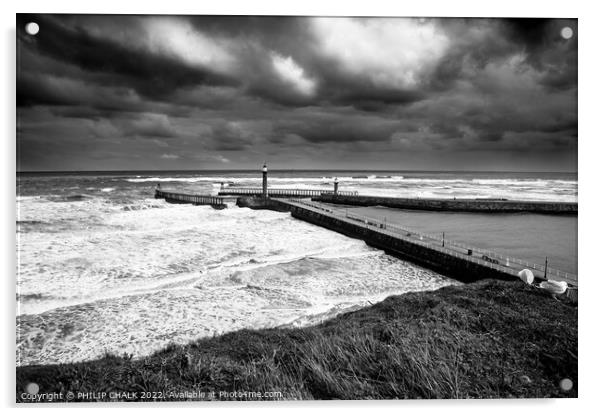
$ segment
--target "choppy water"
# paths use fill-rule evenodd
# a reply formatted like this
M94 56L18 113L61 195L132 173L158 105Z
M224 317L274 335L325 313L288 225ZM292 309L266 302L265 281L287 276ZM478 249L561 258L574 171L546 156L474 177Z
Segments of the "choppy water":
M527 200L577 202L577 175L568 173L515 173L459 172L367 172L341 171L337 172L323 171L281 171L269 173L269 186L276 188L309 188L331 190L334 177L339 179L341 190L356 191L368 195L408 197L441 198L505 198L513 200ZM128 179L131 183L162 183L175 184L193 190L216 191L221 183L232 186L261 186L261 177L255 172L237 173L217 172L210 174L188 174L176 172L172 175L163 175L159 176L150 174Z
M455 282L433 272L389 256L359 241L291 218L289 214L232 207L217 212L211 208L169 204L152 198L155 184L161 182L163 188L202 192L216 192L222 182L234 186L260 185L257 172L117 173L107 174L27 174L18 176L17 217L18 262L17 285L17 364L54 363L97 358L106 352L146 355L173 342L180 343L237 329L309 324L402 292L435 289ZM330 188L333 175L341 179L341 189L357 190L364 194L437 196L516 197L520 199L576 200L576 178L561 176L532 177L527 175L492 177L438 174L340 172L272 172L269 186Z

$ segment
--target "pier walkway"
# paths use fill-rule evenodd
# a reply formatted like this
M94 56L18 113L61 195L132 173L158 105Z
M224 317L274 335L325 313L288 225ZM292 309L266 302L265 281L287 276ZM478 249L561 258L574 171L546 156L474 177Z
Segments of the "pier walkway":
M301 189L291 188L287 189L281 188L269 188L267 191L269 197L290 197L294 198L299 197L318 197L324 194L333 194L333 191L317 189ZM263 189L259 187L246 187L244 188L224 188L220 190L218 194L221 196L231 195L229 196L261 196L263 192ZM358 196L358 191L339 191L338 194L345 196Z
M537 280L563 280L573 286L578 286L577 275L552 268L540 264L534 263L508 256L488 250L470 246L461 242L443 239L441 235L437 236L418 232L388 223L380 219L350 214L344 209L338 209L311 201L299 199L277 199L281 203L318 214L323 217L331 218L358 227L399 240L412 245L419 246L434 252L447 255L459 260L493 270L508 277L517 278L518 272L526 268L532 271Z

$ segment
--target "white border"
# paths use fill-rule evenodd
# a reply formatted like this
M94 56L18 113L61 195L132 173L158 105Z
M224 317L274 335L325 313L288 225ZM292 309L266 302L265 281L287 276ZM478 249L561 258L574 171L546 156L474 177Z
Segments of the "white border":
M4 135L1 150L4 199L2 210L4 222L2 244L4 272L1 279L4 283L2 361L2 397L4 407L14 407L15 382L14 367L15 340L14 323L15 217L15 12L73 13L168 14L225 14L387 16L547 17L568 17L579 18L579 178L579 271L581 287L579 297L579 400L505 400L373 402L314 402L267 404L255 403L182 406L176 411L212 412L221 409L233 414L305 414L318 411L338 411L362 414L374 410L427 414L464 415L471 414L506 415L510 412L543 412L547 415L589 413L597 400L600 370L599 315L601 273L595 267L600 255L598 251L599 209L601 201L598 192L602 176L598 171L600 152L601 93L598 80L600 67L600 14L593 2L504 0L496 2L458 0L381 1L377 0L350 0L338 2L323 0L306 0L294 3L274 0L243 0L195 1L171 0L166 2L110 0L102 0L94 3L77 0L26 0L0 3L4 51L2 73L3 93L1 118ZM81 414L83 405L67 409L55 406L46 406L32 411L63 415L70 410ZM162 413L174 404L147 405L144 411ZM105 414L108 409L98 407L84 411L99 414ZM123 405L109 411L125 412L131 406Z

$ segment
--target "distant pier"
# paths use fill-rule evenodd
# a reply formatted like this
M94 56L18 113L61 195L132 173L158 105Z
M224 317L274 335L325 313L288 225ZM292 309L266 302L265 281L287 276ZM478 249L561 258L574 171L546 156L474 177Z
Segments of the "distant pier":
M559 215L578 215L578 204L566 202L528 201L517 201L513 200L480 198L472 199L445 199L423 198L405 198L353 195L345 195L339 192L338 194L332 193L324 193L318 196L312 196L313 201L335 204L358 206L380 206L392 208L411 210L446 211L493 213L511 213L526 212Z
M288 197L292 198L305 197L319 197L322 195L327 195L335 193L332 191L316 189L299 189L293 188L289 189L277 188L267 188L267 194L271 197ZM243 187L245 188L224 188L219 191L217 195L224 196L262 196L264 192L264 188ZM346 196L358 196L358 191L344 191L339 193L339 195Z

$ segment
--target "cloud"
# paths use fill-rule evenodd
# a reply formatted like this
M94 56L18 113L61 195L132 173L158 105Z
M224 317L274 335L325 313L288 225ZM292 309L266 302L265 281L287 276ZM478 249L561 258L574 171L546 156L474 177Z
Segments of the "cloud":
M103 85L125 85L136 90L140 94L154 99L183 86L200 84L225 85L238 82L214 69L181 60L181 47L172 53L161 53L161 46L157 46L157 51L147 46L145 29L140 24L141 18L136 17L114 16L110 18L122 24L120 30L94 30L94 25L89 29L77 23L69 25L70 19L63 20L55 15L36 15L29 17L39 22L46 34L38 37L33 42L21 41L22 46L31 46L40 54L76 67L79 71L85 71L88 77ZM105 22L109 19L97 16L93 21ZM25 22L28 15L19 15L19 22ZM28 36L21 32L21 38ZM154 45L150 39L148 45ZM157 40L157 45L163 45Z
M221 163L229 163L230 161L229 159L224 157L220 155L216 155L212 158L217 161Z
M178 137L179 135L177 130L170 121L169 117L164 114L160 114L148 113L150 114L145 114L134 120L129 120L124 123L124 133L127 135L134 135L144 137L157 138L155 137L163 138Z
M216 72L226 74L232 74L236 65L236 57L228 50L233 47L228 40L215 37L210 37L197 30L187 21L172 17L150 17L141 19L143 45L152 53L158 56L169 56L179 60L188 65L202 69L210 69Z
M88 120L89 129L95 137L104 138L138 138L155 141L158 139L180 138L188 133L177 128L166 114L146 113L140 113L135 115L121 115L120 117L114 116L110 118L100 118Z
M451 42L445 34L441 32L433 21L407 18L316 18L311 20L315 30L319 45L319 53L333 60L340 66L340 70L371 81L374 86L391 88L400 90L417 88L443 55Z
M308 18L303 17L36 15L17 15L19 63L17 96L21 166L63 167L58 151L78 161L73 167L118 168L153 168L152 159L162 167L195 168L199 165L219 167L224 163L244 167L266 158L304 165L351 162L379 166L379 159L396 167L397 159L407 157L405 163L426 163L425 168L484 166L486 160L513 165L511 159L503 159L502 154L529 153L553 170L561 160L564 168L574 167L577 142L577 20L566 19ZM42 29L37 37L27 36L21 28L30 20L38 21ZM560 37L561 28L572 27L574 35L570 40ZM480 161L469 159L478 153Z
M218 121L210 121L210 129L208 147L214 150L223 151L240 151L245 150L262 142L271 129L271 124L264 121Z
M289 56L286 58L276 53L272 53L272 64L276 72L281 78L285 82L290 84L296 91L303 95L308 96L313 95L316 89L316 82L310 78L307 77L304 70Z

